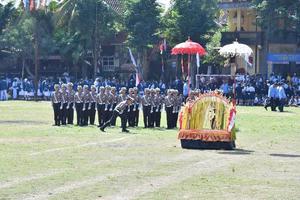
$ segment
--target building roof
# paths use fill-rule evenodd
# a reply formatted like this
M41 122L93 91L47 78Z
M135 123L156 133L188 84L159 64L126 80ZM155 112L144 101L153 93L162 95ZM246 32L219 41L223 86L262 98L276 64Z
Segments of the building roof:
M104 0L115 12L120 14L124 12L123 6L121 2L121 0Z

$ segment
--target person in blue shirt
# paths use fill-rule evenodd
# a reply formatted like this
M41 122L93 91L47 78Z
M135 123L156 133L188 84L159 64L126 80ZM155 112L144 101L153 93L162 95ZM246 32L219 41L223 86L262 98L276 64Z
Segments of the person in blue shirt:
M276 82L274 83L273 84L269 86L268 92L269 104L268 102L265 106L266 111L269 106L270 106L272 111L276 111L277 104L276 104L277 88L277 84Z
M285 90L283 86L284 85L283 83L279 83L278 87L277 88L278 105L278 107L280 112L283 112L284 107L286 100L287 96L286 95Z

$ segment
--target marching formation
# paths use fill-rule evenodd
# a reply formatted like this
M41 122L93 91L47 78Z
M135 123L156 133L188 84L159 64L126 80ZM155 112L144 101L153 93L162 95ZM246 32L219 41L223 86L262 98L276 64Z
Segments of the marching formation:
M98 126L103 133L106 127L111 126L116 126L116 121L117 117L121 117L121 122L122 132L128 132L127 127L139 127L139 122L140 110L143 114L144 128L152 128L161 126L161 119L162 111L166 110L167 129L172 129L177 127L177 121L179 112L184 100L182 95L176 90L171 89L167 91L167 94L162 94L159 88L153 89L146 88L141 96L139 93L138 88L130 88L127 90L124 86L118 93L115 87L106 86L97 88L94 84L90 88L86 85L82 86L78 86L76 92L73 88L73 84L71 83L59 85L55 84L52 96L52 104L54 112L54 118L55 126L65 125L74 123L74 113L76 110L77 121L77 125L82 126L95 125L96 114L98 121Z

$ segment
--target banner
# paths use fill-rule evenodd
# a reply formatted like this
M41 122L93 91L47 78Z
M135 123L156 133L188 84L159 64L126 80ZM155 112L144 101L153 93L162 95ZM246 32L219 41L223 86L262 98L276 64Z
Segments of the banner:
M136 73L136 86L138 86L141 80L140 79L139 67L138 67L135 59L130 48L128 48L130 56L132 63L135 67Z

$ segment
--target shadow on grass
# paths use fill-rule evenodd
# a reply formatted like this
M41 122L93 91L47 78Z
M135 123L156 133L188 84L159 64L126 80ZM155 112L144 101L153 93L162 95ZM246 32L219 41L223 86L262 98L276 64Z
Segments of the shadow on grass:
M270 156L279 157L294 158L300 158L300 155L294 154L270 154Z
M251 155L249 154L256 152L252 150L240 149L234 149L236 150L224 151L217 152L220 154L237 155Z

